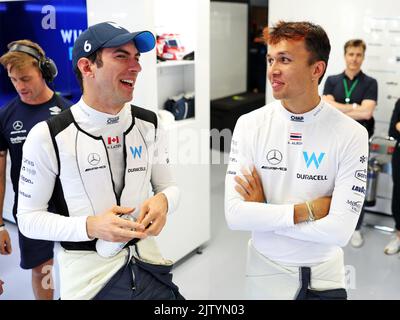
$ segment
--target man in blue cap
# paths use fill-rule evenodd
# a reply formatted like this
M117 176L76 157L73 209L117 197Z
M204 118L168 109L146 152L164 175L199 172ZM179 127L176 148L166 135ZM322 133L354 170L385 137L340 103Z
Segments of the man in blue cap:
M183 299L174 283L170 273L172 262L163 258L154 239L161 231L166 223L167 215L176 209L179 198L179 191L170 170L166 135L161 132L155 113L129 104L132 99L135 83L141 68L139 61L140 54L152 50L156 44L153 34L148 31L132 33L111 21L91 26L79 36L74 45L72 64L83 92L81 100L66 111L48 121L40 123L31 130L23 148L24 162L23 170L25 179L20 181L18 215L21 232L32 238L60 241L62 247L58 256L60 268L60 291L62 299ZM53 198L57 214L47 212L47 202ZM149 196L151 190L155 196Z

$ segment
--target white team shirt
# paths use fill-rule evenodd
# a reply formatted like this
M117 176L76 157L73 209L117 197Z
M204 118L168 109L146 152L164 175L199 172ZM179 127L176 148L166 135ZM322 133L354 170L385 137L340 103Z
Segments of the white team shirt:
M348 242L356 226L365 196L368 158L368 134L364 127L321 100L318 106L304 114L293 114L284 108L280 101L276 101L248 114L241 116L237 122L233 135L230 159L225 182L225 213L227 222L231 229L252 231L253 244L258 251L273 261L290 265L313 265L329 260ZM241 175L240 168L255 165L261 179L267 203L245 202L235 188L234 175ZM294 224L294 205L315 199L322 196L333 196L328 216L317 221Z

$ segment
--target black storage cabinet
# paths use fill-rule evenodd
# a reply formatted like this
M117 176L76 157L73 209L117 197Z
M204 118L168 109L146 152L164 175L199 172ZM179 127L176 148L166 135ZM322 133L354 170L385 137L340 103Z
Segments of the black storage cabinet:
M220 131L227 128L233 132L236 122L241 115L248 113L265 105L265 93L255 93L247 92L213 100L211 102L211 129L216 129ZM224 148L224 142L221 137L220 144L220 151L230 152ZM229 140L229 144L225 143L225 145L231 145Z

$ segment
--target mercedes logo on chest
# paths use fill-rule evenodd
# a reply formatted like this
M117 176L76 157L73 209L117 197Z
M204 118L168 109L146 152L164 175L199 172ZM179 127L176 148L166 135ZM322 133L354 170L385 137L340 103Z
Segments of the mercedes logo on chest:
M23 125L22 121L15 121L13 124L13 129L17 131L18 131L22 130L23 126Z
M88 161L90 165L95 166L99 164L100 160L100 156L96 153L90 153L88 157Z
M277 165L281 162L283 158L282 153L278 150L274 149L270 151L269 151L267 155L267 161L272 165Z

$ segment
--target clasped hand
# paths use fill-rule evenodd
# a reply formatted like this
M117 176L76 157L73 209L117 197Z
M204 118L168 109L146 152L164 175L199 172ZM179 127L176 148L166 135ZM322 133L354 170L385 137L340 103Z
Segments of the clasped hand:
M133 221L119 217L122 215L131 214L134 212L135 208L115 206L99 215L92 216L88 216L87 221L87 233L90 239L97 238L113 242L127 242L134 238L143 239L150 235L152 236L156 236L160 233L166 222L166 217L168 209L168 202L166 196L162 193L158 193L158 194L144 201L140 208L136 221Z

